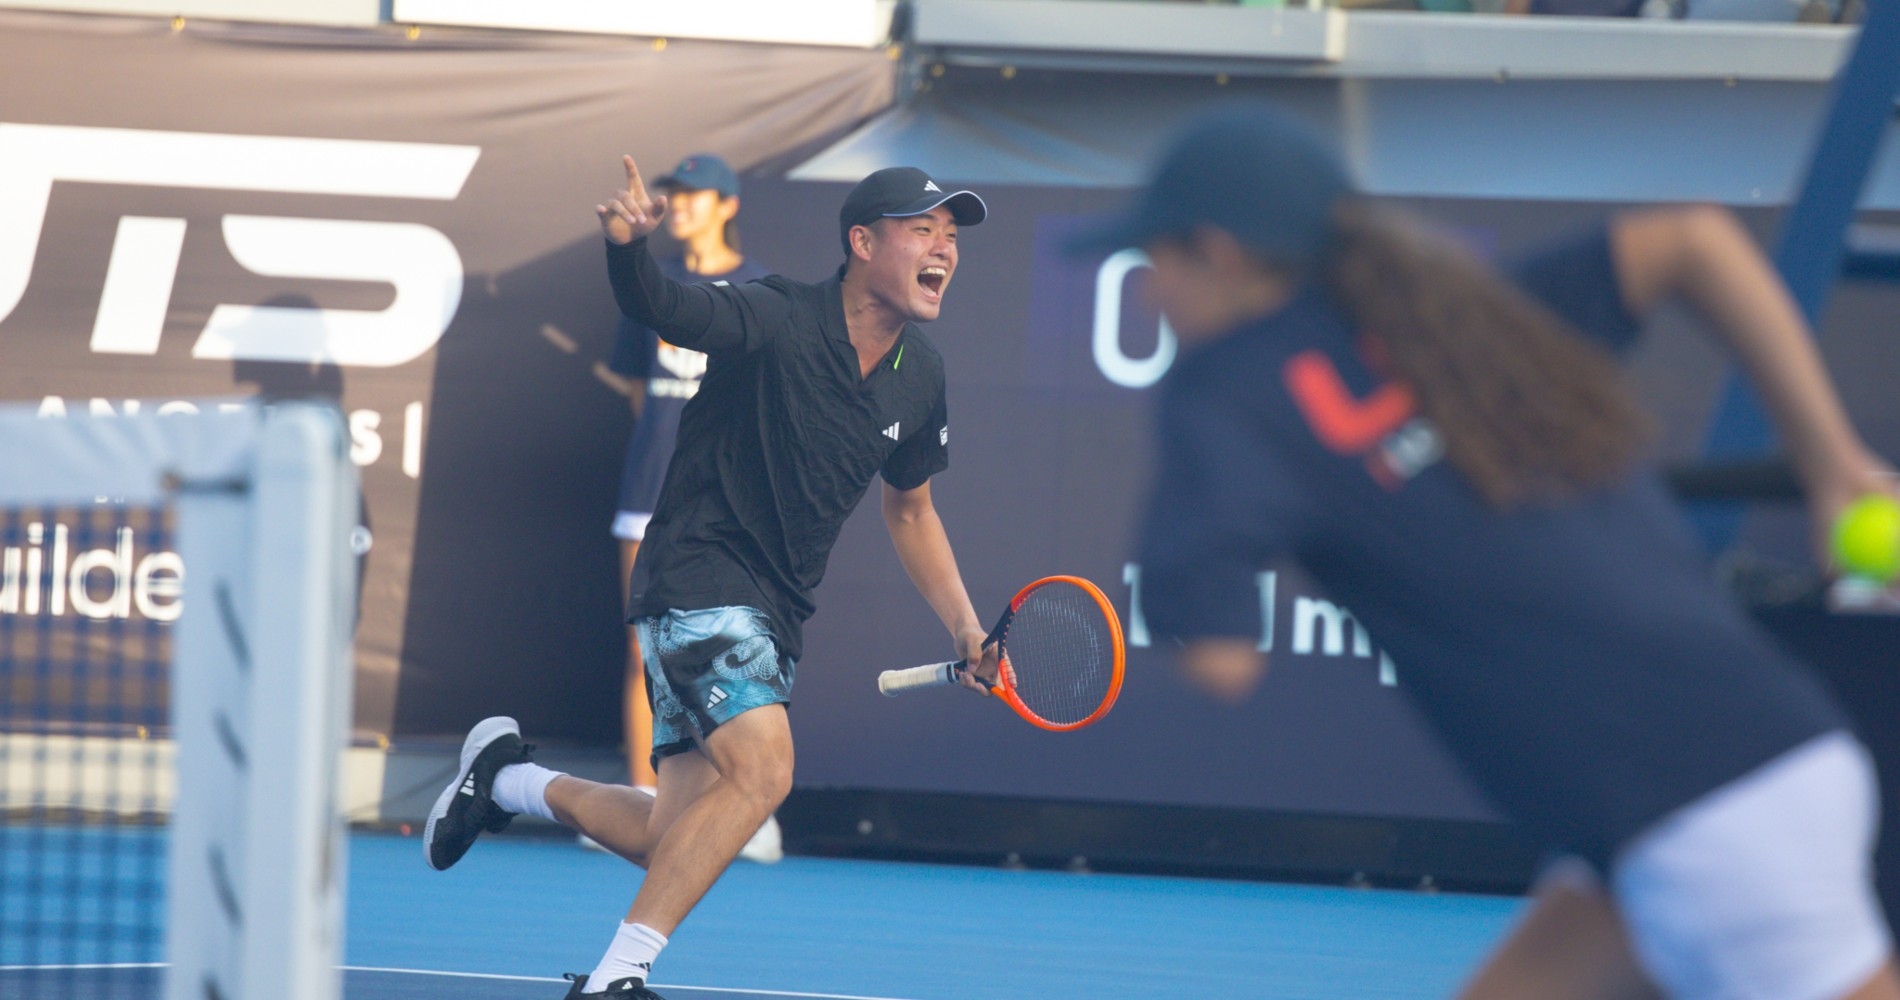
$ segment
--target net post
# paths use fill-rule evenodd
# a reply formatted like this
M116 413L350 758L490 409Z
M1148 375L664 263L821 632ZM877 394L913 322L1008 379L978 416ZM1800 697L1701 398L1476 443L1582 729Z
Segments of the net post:
M347 837L342 818L338 772L348 729L352 681L350 657L356 598L348 538L358 513L354 470L346 455L347 439L334 409L281 404L267 411L254 483L253 634L262 640L253 644L252 731L256 735L247 818L252 848L269 845L274 855L250 866L246 894L259 918L247 930L241 965L246 997L271 996L291 1000L336 1000L341 996L342 926Z
M346 838L341 816L338 773L351 703L350 641L357 599L348 536L358 512L356 479L339 416L331 408L284 403L239 415L253 422L256 445L242 475L196 490L189 481L176 489L180 551L188 565L207 568L190 584L192 607L179 621L173 707L178 747L179 784L171 847L166 994L172 1000L240 1000L263 996L300 1000L336 1000L339 996Z
M26 895L42 889L50 895L17 904L22 886L0 888L0 946L20 916L27 922L24 963L88 962L25 981L25 998L153 996L141 964L126 978L118 955L148 962L157 913L157 838L136 830L130 849L92 841L115 837L121 786L133 786L136 822L151 822L171 806L164 895L164 994L178 1000L337 1000L345 851L337 778L351 703L350 646L357 580L348 538L361 508L341 416L328 406L198 400L179 413L41 416L30 406L0 405L0 471L0 522L21 521L18 544L3 530L13 585L72 599L14 602L0 582L0 610L8 627L31 627L26 645L0 647L0 779L10 805L29 797ZM83 562L66 544L109 521L116 531L132 508L150 519L145 541L172 583L163 605L79 603L96 572L126 587L132 542L112 542ZM82 690L88 677L128 684L112 650L102 670L89 675L90 637L111 638L134 609L150 627L140 635L144 671L115 695L154 710L168 699L177 779L162 764L165 727L140 713L132 736L116 702L100 707L53 690ZM93 897L119 886L85 887L74 864L96 849L115 859L133 851L129 898L105 896L106 913L126 912L127 924L82 920ZM28 742L24 762L6 753L16 735ZM17 681L32 704L10 702ZM0 993L15 998L19 981L4 981ZM67 652L43 655L55 636ZM19 676L16 654L32 661Z

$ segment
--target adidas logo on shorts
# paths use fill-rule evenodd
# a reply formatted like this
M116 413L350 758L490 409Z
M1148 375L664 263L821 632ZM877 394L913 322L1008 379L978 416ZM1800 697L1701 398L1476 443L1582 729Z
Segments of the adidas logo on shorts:
M729 697L729 693L721 687L715 685L711 689L708 699L708 708L716 707Z

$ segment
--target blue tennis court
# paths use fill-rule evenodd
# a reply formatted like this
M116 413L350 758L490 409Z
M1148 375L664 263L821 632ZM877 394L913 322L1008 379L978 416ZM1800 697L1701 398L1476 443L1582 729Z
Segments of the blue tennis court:
M708 896L657 968L655 986L671 1000L791 996L857 998L1177 996L1203 998L1401 998L1447 997L1522 904L1516 899L1172 878L1031 871L793 857L771 867L739 862ZM450 873L427 870L416 837L359 833L352 838L345 996L348 1000L492 1000L563 996L562 972L587 971L638 885L638 869L563 839L525 836L488 837ZM155 967L33 972L15 967L0 972L0 994L37 996L52 979L83 995L102 978L159 980Z

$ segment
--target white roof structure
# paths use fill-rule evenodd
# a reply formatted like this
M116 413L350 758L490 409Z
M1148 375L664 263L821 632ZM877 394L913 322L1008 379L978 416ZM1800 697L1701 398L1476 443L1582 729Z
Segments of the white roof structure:
M1833 76L1851 50L1857 29L1827 25L1476 15L1133 3L1110 0L917 0L910 28L911 99L795 169L797 179L844 181L891 163L909 162L962 182L1122 187L1138 183L1148 158L1180 119L1207 103L1238 96L1279 104L1335 136L1368 189L1388 195L1619 202L1702 200L1739 205L1777 205L1792 200L1809 157ZM1866 208L1900 208L1900 149L1890 142L1869 183Z

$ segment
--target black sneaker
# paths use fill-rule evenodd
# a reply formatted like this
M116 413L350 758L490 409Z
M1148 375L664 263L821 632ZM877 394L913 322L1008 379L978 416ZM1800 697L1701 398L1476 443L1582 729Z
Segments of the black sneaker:
M459 861L482 832L499 832L507 827L515 814L502 810L490 797L496 773L505 766L531 761L532 746L522 743L516 721L507 717L492 717L477 724L470 732L461 751L459 772L431 808L424 834L425 859L432 869L446 870Z
M642 979L626 978L611 982L605 992L585 994L585 998L601 998L601 1000L666 1000L662 996L647 988ZM588 979L588 975L579 975L568 973L563 977L572 981L570 988L564 1000L584 1000L582 991Z

